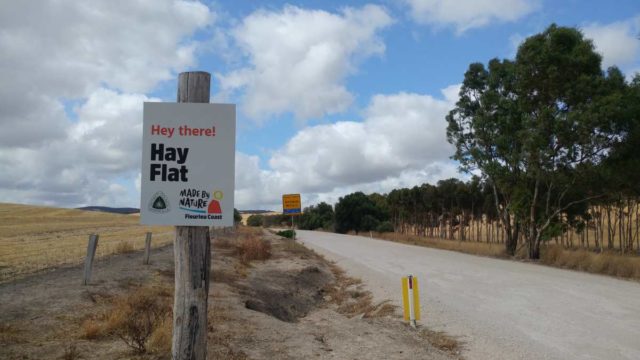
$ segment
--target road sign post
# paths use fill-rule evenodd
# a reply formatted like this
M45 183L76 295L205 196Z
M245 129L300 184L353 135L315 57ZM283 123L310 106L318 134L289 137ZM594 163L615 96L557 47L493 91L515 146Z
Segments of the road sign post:
M210 104L210 74L205 72L186 72L180 74L178 80L177 103L144 103L141 197L141 224L177 225L174 246L175 270L175 290L173 320L172 360L205 360L207 356L208 319L207 315L211 261L211 251L210 226L233 226L235 167L235 104Z
M293 238L295 241L296 237L294 225L294 215L301 215L301 199L300 194L284 194L283 197L283 214L287 214L291 215L291 229L293 233Z

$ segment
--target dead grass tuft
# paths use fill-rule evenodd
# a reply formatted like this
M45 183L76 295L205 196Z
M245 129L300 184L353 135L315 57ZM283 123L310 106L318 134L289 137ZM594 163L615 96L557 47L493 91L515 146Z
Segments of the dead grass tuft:
M86 319L81 326L82 338L91 340L114 335L122 340L138 354L142 354L150 350L156 352L170 352L171 344L172 312L172 300L173 293L170 288L155 286L144 286L136 289L124 295L112 298L110 307L102 313L93 318Z
M82 356L77 348L76 344L69 344L65 349L63 355L59 357L59 359L64 360L73 360L84 359L84 357Z
M91 340L96 339L100 337L104 334L102 324L98 321L94 319L86 319L81 326L81 338Z
M130 253L134 251L134 247L133 244L127 241L120 241L116 246L115 250L114 252L118 254Z
M456 355L460 353L460 343L454 338L441 331L434 331L426 328L422 328L420 332L422 336L426 339L435 347L450 354Z
M397 306L390 304L390 300L387 300L376 305L374 310L369 314L369 317L374 317L372 318L381 317L386 317L394 315L396 311L397 307Z
M265 260L271 257L271 243L267 240L260 238L262 237L250 235L240 240L237 247L240 260L245 264L250 262L253 260Z
M23 331L14 325L12 324L4 323L0 325L0 344L17 343L21 343L26 341Z
M330 300L337 305L337 311L347 317L360 316L364 318L382 317L392 315L395 311L396 307L390 304L388 300L377 304L373 304L373 298L370 292L362 289L362 280L347 276L345 272L334 263L329 263L330 268L335 277L336 281L324 289L325 293L329 296Z
M224 269L211 270L211 281L215 283L219 283L234 284L242 277L242 273L234 272Z
M155 327L149 338L148 343L148 349L152 352L159 354L167 354L171 353L172 339L173 325L173 321L172 316L168 315L161 319L160 323Z

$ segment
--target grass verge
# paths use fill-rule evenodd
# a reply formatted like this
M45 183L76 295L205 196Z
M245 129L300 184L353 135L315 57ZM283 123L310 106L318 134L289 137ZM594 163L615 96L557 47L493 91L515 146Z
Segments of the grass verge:
M451 240L428 238L415 235L410 235L395 233L374 233L371 234L375 238L408 244L435 248L439 249L456 251L476 255L506 258L506 255L503 244Z
M607 251L599 253L582 249L568 249L555 245L546 245L541 248L541 256L539 263L550 266L630 279L640 280L640 257L633 255L622 255ZM408 244L455 251L475 255L503 258L507 259L503 244L428 238L412 235L407 235L395 233L373 233L372 236L379 239ZM516 256L515 259L525 259L524 246Z
M554 245L550 245L542 248L540 262L547 265L569 269L632 279L640 280L640 257L629 255L622 255L609 252L597 253L582 249L570 250Z

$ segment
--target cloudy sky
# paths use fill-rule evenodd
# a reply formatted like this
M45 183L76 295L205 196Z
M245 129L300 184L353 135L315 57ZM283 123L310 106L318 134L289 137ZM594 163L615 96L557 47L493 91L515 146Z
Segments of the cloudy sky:
M51 0L0 1L0 201L68 207L91 205L139 207L142 109L143 101L175 101L177 73L197 69L212 73L212 101L238 104L236 168L236 208L279 208L282 193L303 193L303 206L323 201L333 202L351 191L379 192L459 176L456 164L448 158L454 152L445 139L445 115L456 101L458 87L470 62L513 57L520 41L554 23L581 28L603 56L603 67L617 65L629 76L640 70L640 3L636 0L423 0L263 2L253 1L112 0L97 1Z

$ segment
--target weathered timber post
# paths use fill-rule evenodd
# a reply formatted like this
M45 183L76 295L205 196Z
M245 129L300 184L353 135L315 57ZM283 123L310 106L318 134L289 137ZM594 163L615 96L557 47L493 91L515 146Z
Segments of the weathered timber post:
M145 244L145 248L143 262L144 265L148 265L150 256L151 247L152 233L147 231L146 235Z
M173 318L174 322L172 346L172 359L177 360L205 360L207 355L207 312L211 257L210 250L210 238L209 227L197 226L177 226L174 246L175 268L175 292ZM210 74L205 72L184 72L179 75L177 98L178 103L209 103L210 93Z
M90 281L92 268L92 264L95 256L99 236L96 234L90 234L87 250L87 254L85 260L84 272L83 281L83 285L87 285Z

